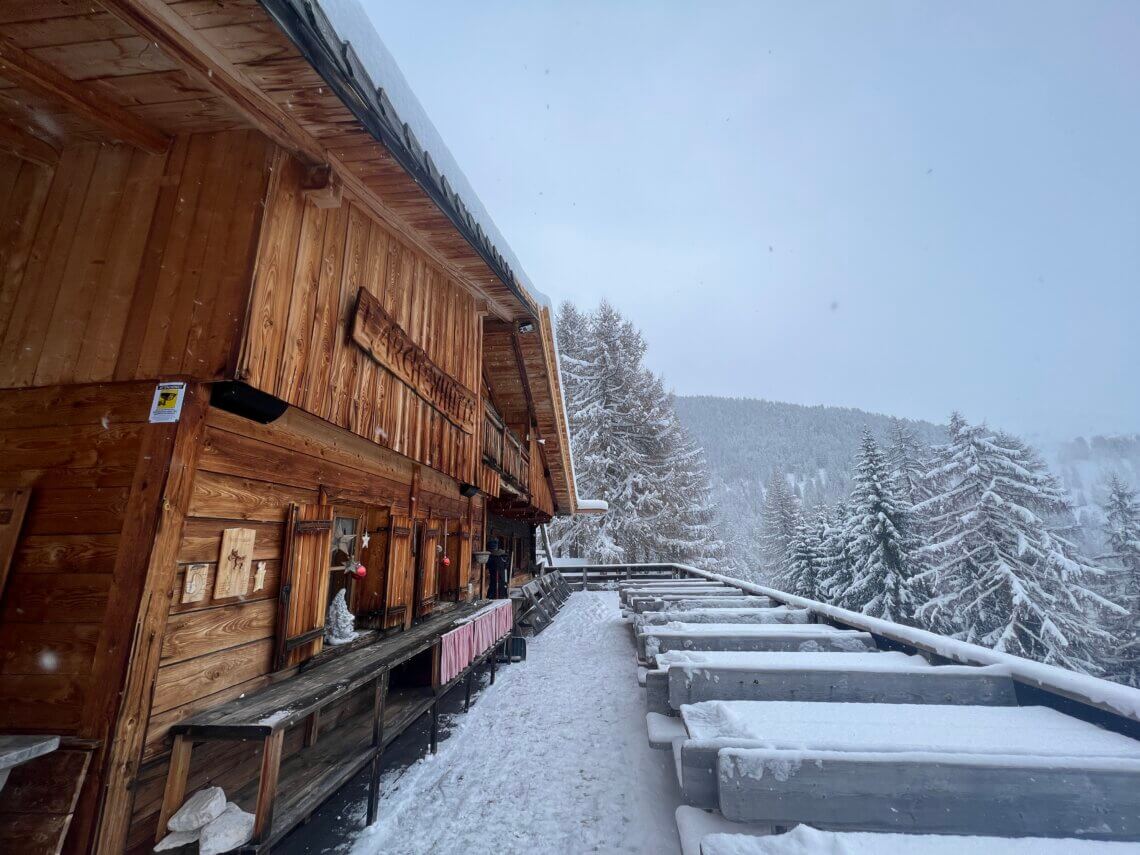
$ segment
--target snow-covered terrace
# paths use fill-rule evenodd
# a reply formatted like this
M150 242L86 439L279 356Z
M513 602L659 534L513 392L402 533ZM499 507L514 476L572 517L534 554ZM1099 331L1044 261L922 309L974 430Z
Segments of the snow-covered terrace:
M353 853L566 852L682 853L689 855L824 853L943 853L1117 855L1140 852L1140 692L689 568L657 565L639 568L568 568L563 572L575 590L544 633L530 639L528 659L501 670L498 684L482 691L468 714L456 715L438 753L388 773L379 821L354 838ZM873 643L820 645L818 639L836 635ZM668 652L652 641L681 634L681 644ZM684 633L706 649L684 644ZM774 639L798 639L791 647Z

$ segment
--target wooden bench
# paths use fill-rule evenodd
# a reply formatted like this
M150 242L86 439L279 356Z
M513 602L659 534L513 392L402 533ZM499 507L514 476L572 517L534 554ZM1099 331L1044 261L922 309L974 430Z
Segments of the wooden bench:
M876 650L874 639L869 633L838 629L821 624L675 624L666 626L644 626L636 636L637 652L642 662L653 663L658 654L673 651L720 651L859 652Z
M870 831L900 829L917 832L1040 835L1080 836L1077 829L1103 827L1104 837L1126 838L1140 827L1140 747L1133 740L1043 707L973 706L805 702L710 701L680 708L688 738L676 741L677 766L684 802L695 807L717 808L730 820L790 825L800 822Z
M462 620L486 606L486 601L462 605L428 619L401 634L319 660L297 674L250 695L229 702L178 723L170 729L175 740L155 840L165 835L169 818L185 800L193 746L196 741L262 741L260 774L250 787L231 795L232 802L253 795L255 822L249 849L260 851L272 846L364 767L371 765L367 823L375 822L378 810L380 769L383 748L425 713L432 715L431 750L435 752L438 729L438 701L446 691L489 660L493 670L502 638L473 660L466 669L445 685L438 685L439 637ZM391 669L433 649L433 684L388 693ZM319 740L322 710L371 684L371 708L340 722L325 740ZM302 723L305 727L303 748L282 759L285 731ZM467 682L467 705L471 697Z
M553 603L537 578L514 590L513 595L521 606L516 621L519 631L524 634L537 635L550 625L556 612Z

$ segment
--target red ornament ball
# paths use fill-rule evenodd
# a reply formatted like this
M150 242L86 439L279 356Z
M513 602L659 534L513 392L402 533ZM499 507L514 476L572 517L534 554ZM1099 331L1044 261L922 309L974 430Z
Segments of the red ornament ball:
M444 556L442 559L442 563L444 567L449 567L451 562L449 556Z

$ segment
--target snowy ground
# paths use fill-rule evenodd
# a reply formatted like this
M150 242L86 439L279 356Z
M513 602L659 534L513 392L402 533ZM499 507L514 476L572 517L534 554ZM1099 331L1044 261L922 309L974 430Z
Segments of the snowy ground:
M378 823L360 833L352 850L355 855L422 853L649 853L667 855L679 852L673 815L679 799L670 753L651 749L646 740L644 696L638 685L629 628L621 619L616 592L575 592L549 629L529 643L528 661L501 668L495 685L481 694L468 715L457 715L451 737L441 744L438 754L415 763L385 788Z

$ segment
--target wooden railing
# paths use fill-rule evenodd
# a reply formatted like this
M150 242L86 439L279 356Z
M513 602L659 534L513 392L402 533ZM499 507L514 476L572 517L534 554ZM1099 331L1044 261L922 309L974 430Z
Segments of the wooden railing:
M523 441L510 430L489 405L484 402L484 409L482 449L484 462L496 469L512 487L526 494L530 493L530 456Z

